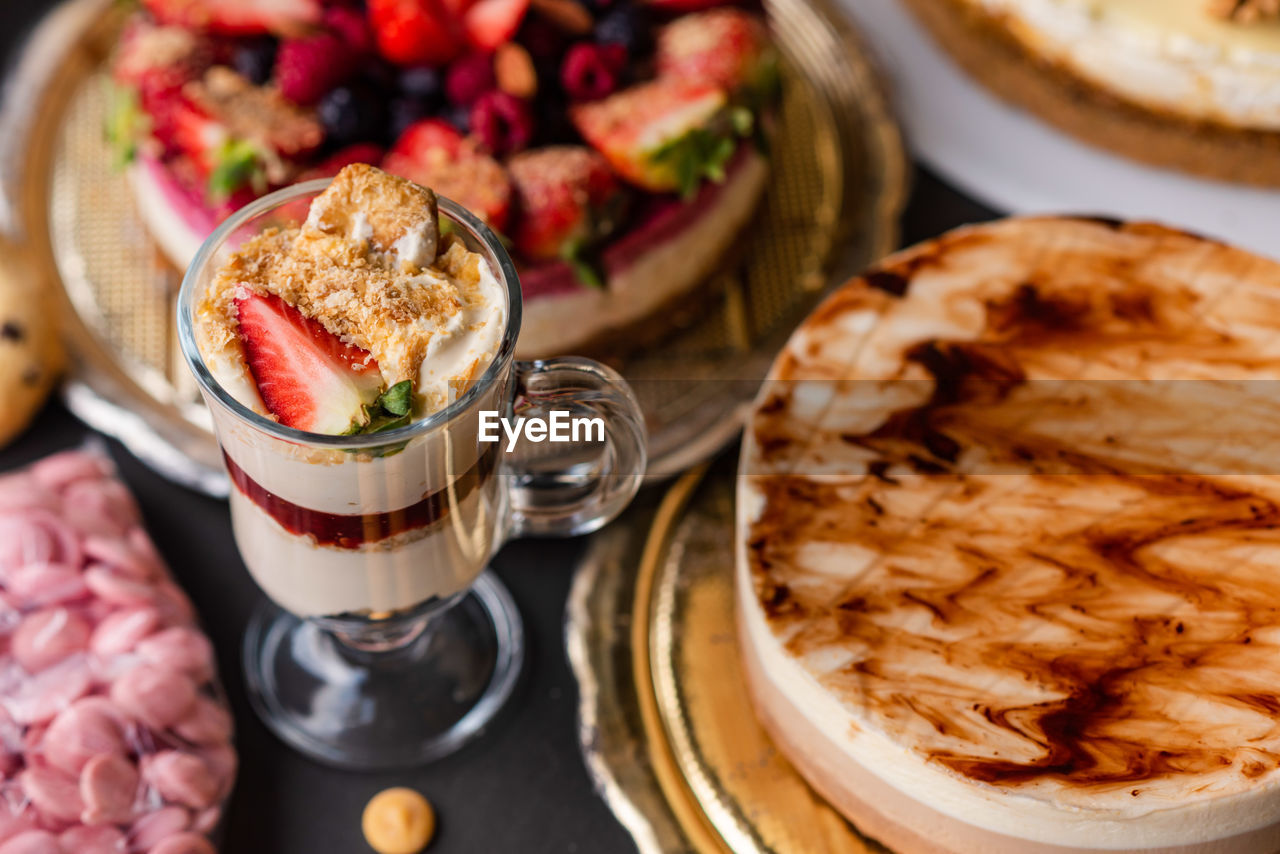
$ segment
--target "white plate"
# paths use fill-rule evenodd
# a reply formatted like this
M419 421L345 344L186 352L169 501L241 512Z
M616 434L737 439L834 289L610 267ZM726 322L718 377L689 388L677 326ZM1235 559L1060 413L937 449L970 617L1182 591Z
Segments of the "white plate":
M923 162L976 199L1008 213L1083 213L1158 221L1225 240L1267 255L1280 257L1280 192L1190 177L1171 171L1148 167L1081 143L1025 112L1002 101L970 79L935 43L898 0L839 0L844 9L862 29L891 80L895 104L913 151Z

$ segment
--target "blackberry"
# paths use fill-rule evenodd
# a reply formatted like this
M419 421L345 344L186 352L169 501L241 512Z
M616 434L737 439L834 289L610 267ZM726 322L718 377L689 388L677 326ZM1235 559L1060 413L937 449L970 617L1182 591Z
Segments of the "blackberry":
M600 43L618 44L624 47L631 56L635 56L646 53L651 49L652 41L650 22L642 9L635 5L628 4L619 6L606 14L597 22L594 34L595 40Z
M398 83L398 89L402 94L415 101L425 103L438 103L443 94L443 88L441 75L437 70L429 67L413 67L405 69L399 74Z
M466 105L450 105L446 110L443 116L444 119L455 127L460 133L465 134L469 132L470 128L470 106Z
M372 87L366 84L354 84L336 87L322 97L317 106L317 114L325 128L328 142L341 146L360 141L376 141L385 139L387 134L386 107L379 93Z
M278 46L277 40L267 35L249 40L236 46L232 54L231 63L235 71L255 85L264 85L270 80L275 65Z
M398 139L409 126L432 115L432 108L430 104L414 97L402 96L394 98L390 103L388 121L391 140Z

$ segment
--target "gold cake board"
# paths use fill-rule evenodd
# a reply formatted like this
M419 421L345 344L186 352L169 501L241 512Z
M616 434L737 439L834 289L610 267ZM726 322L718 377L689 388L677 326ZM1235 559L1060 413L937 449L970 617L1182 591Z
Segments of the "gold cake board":
M737 644L734 608L733 459L723 459L711 467L702 465L678 479L658 504L638 507L619 525L594 542L571 595L566 641L581 691L581 738L588 768L599 791L634 838L643 854L886 854L887 849L861 834L813 791L776 748L752 712Z

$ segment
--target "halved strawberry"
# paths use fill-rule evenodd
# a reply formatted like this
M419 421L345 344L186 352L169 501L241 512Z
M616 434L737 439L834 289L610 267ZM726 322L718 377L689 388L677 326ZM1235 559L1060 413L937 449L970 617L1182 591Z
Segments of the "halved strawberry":
M452 157L456 156L462 146L464 138L453 125L439 119L425 119L408 126L394 144L390 152L417 160L425 158L434 150L442 150Z
M494 51L503 44L512 41L531 4L531 0L479 0L467 10L463 20L466 36L473 47L486 52Z
M770 85L776 78L776 58L768 32L763 21L757 16L735 8L722 8L681 17L663 26L658 33L655 58L659 75L676 77L689 82L719 86L731 91Z
M474 141L462 137L448 124L438 120L428 119L410 126L396 142L382 164L384 170L427 187L461 205L478 216L498 232L504 231L509 220L511 201L511 182L506 170L497 161L480 151Z
M625 193L604 158L596 152L585 147L565 145L540 148L513 156L508 165L521 215L512 236L516 247L525 258L578 260L582 250L608 234L616 226L626 200Z
M322 16L322 3L318 0L144 0L145 7L161 22L196 30L202 30L224 35L247 35L267 33L286 34L300 32L318 23Z
M690 197L704 178L723 179L723 168L737 148L738 137L750 130L734 120L736 111L729 108L728 94L721 87L666 77L625 89L602 100L571 107L570 117L586 141L603 155L618 174L639 187L656 192L678 191Z
M235 305L246 363L268 410L283 425L308 432L340 436L351 428L365 406L373 403L380 394L383 381L377 364L368 352L341 341L316 321L305 316L277 296L257 294L245 288L236 296Z
M386 59L401 65L418 65L443 66L458 56L465 46L461 23L442 0L369 0L368 6L371 23L379 50Z

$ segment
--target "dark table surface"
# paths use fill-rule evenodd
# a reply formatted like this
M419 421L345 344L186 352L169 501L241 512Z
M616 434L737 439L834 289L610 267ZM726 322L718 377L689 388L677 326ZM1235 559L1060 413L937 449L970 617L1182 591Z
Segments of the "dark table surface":
M369 796L390 785L409 785L423 792L436 806L440 822L431 854L474 854L480 852L523 854L608 854L635 851L627 835L592 791L576 741L576 690L562 644L564 603L583 544L579 541L518 541L504 548L493 563L518 604L526 623L528 654L522 681L509 705L481 737L452 756L420 770L372 774L341 773L310 763L278 742L253 715L245 697L239 651L243 629L261 595L240 560L232 539L227 505L173 485L149 471L114 443L108 443L122 476L138 497L151 533L176 576L193 599L217 649L221 671L235 715L242 770L228 812L223 850L229 854L358 854L368 852L358 827L361 811ZM911 243L963 223L990 218L991 212L955 192L924 170L918 171L903 225L904 243ZM48 453L82 443L91 433L54 401L21 439L0 453L0 471L17 467ZM49 0L0 3L0 61L11 61L29 29L53 3Z

